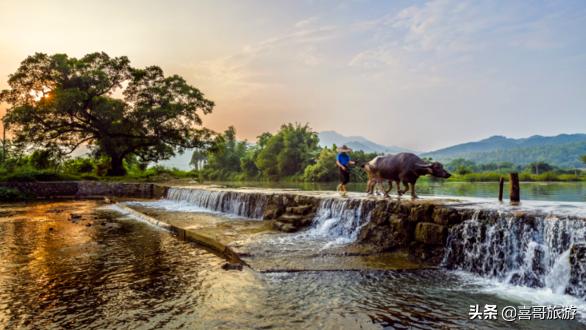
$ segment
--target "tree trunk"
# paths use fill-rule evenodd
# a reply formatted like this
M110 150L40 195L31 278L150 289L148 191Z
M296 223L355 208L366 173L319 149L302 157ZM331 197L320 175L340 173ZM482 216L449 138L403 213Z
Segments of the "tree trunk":
M123 165L123 157L117 156L111 156L111 164L110 168L107 173L108 176L123 176L127 173Z

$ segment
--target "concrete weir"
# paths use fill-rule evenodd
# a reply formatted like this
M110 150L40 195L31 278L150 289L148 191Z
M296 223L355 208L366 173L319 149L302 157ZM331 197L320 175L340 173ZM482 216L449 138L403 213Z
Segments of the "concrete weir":
M555 292L569 294L586 299L586 206L582 203L527 202L514 206L494 200L444 197L426 197L421 199L368 197L363 193L350 193L347 198L341 198L336 193L277 189L237 188L196 185L172 187L146 183L135 184L80 182L76 183L44 183L16 184L17 188L44 198L67 196L78 198L109 196L149 199L149 202L126 202L116 205L119 211L173 231L180 237L197 242L225 257L232 264L248 263L258 271L288 270L409 269L423 266L465 271L511 284L550 289Z
M352 193L344 199L331 192L316 192L246 188L239 189L213 186L169 187L163 200L188 210L192 207L203 210L237 215L239 219L250 218L249 225L235 219L229 231L237 233L231 236L216 235L218 228L210 231L208 237L215 237L259 271L284 270L387 269L394 269L382 259L393 259L400 253L407 259L425 267L432 266L465 271L516 285L549 288L554 291L586 298L586 267L582 264L586 253L586 210L583 203L526 202L516 207L484 199L428 197L416 200L408 199L369 197L361 193ZM242 230L251 226L258 228L262 224L281 234L275 241L252 238L253 244L236 244L234 236L246 236ZM315 241L326 242L309 254L301 255L299 251L306 245L312 245ZM349 260L358 256L357 267L349 266ZM317 266L327 261L330 256L332 268ZM310 262L295 262L302 259L313 258ZM196 226L188 230L206 231ZM363 260L376 256L370 264ZM180 211L175 209L171 221ZM270 263L259 262L263 258ZM412 268L401 265L400 269Z

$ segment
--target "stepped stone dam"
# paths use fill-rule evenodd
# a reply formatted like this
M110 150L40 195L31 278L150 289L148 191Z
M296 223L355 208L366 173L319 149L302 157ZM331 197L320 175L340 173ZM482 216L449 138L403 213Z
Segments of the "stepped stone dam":
M331 243L341 243L347 248L341 253L371 255L392 252L403 252L412 260L425 265L463 271L516 285L551 289L555 292L586 298L586 224L583 209L556 209L527 206L512 206L484 201L430 198L414 200L407 199L367 197L363 194L352 194L347 198L341 198L331 193L257 189L232 189L217 187L170 187L163 199L181 205L193 205L211 211L235 215L269 225L274 230L287 233L298 240L310 238L327 240ZM272 249L282 249L277 243Z
M77 197L106 195L149 198L152 204L127 202L121 203L121 208L129 208L160 225L203 244L226 256L230 261L250 264L254 269L254 255L280 253L282 260L296 257L305 246L312 246L311 255L378 256L383 259L391 253L400 253L411 261L422 265L460 271L514 285L550 289L554 292L586 299L586 211L583 203L534 205L528 202L516 207L482 199L450 198L425 198L416 200L392 198L369 197L361 193L350 193L347 198L342 198L331 192L317 192L245 188L238 189L215 186L195 186L171 187L142 183L134 187L80 185L69 194ZM229 216L233 219L210 231L201 225L185 225L177 214L181 212L210 212ZM279 234L278 239L264 241L256 238L245 244L237 240L247 235L267 230ZM42 197L52 197L45 186ZM29 192L35 190L30 186L26 186ZM158 207L167 211L154 211Z

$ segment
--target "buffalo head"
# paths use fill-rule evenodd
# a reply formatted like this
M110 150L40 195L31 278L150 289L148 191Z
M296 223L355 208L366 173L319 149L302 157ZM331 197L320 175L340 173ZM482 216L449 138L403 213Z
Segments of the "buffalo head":
M432 176L442 178L448 178L452 175L444 169L442 164L438 162L434 162L429 165L430 173Z

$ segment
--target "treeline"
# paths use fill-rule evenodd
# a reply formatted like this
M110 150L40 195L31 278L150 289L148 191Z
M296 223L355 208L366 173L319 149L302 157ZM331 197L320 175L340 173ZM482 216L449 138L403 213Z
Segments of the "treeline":
M335 181L338 177L338 171L335 164L336 146L321 148L319 144L318 135L307 125L289 123L281 126L280 130L274 134L266 132L258 136L256 142L237 141L235 128L231 126L224 132L216 137L209 149L193 153L191 164L196 168L196 172L201 180L231 181L236 180L266 180L277 181L281 180L319 182ZM365 153L361 151L352 152L352 157L358 165L375 157L376 153ZM365 181L365 174L356 167L351 170L352 179L356 181Z
M338 180L338 170L335 164L336 146L320 147L318 136L308 125L294 124L289 123L281 126L280 130L275 133L263 133L253 142L237 140L235 127L230 127L222 133L216 134L208 148L194 151L191 160L193 170L187 171L167 168L160 165L150 165L133 154L124 158L123 164L126 175L114 179L109 174L111 162L107 155L100 154L98 150L78 158L65 158L59 154L46 149L24 151L16 145L8 143L5 156L0 148L0 181L43 181L66 180L138 180L163 181L179 178L188 178L203 181L258 181L334 182ZM521 181L578 181L586 178L581 170L560 168L544 162L535 162L525 166L516 165L510 162L477 163L459 157L443 165L454 175L448 181L497 181L502 176L512 172L519 172ZM378 154L353 151L350 156L358 164L351 168L351 181L356 182L366 182L366 175L359 165L369 161ZM581 159L586 165L586 154Z
M558 167L545 162L533 162L526 165L517 165L511 162L495 162L478 164L470 160L462 158L457 158L445 164L447 169L454 175L452 180L465 181L496 181L502 176L512 172L518 172L522 181L579 181L585 179L581 170L575 168L571 169ZM586 165L586 155L579 158Z

